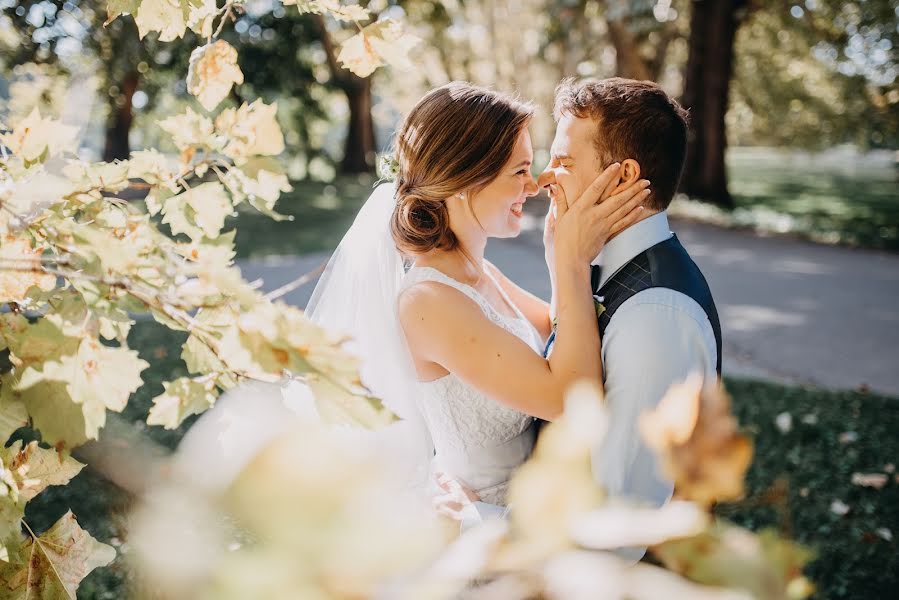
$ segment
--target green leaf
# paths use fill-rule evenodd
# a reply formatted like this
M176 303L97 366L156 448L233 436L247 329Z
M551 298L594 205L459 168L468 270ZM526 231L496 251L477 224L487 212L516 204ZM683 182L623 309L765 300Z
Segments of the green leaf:
M86 419L82 407L73 402L67 390L66 384L62 382L49 381L39 383L26 389L14 391L15 397L21 399L31 417L33 426L40 431L42 440L51 445L64 448L75 448L88 440Z
M697 536L664 542L653 549L653 554L669 569L699 583L710 585L742 588L749 591L757 598L787 598L789 587L806 589L803 585L802 568L814 556L811 551L797 544L779 537L775 532L768 530L758 534L720 521Z
M120 412L126 405L131 393L143 384L139 373L149 367L149 363L139 358L137 352L123 347L109 347L101 345L97 339L86 338L80 344L77 355L62 356L59 360L44 362L42 372L30 366L22 375L18 387L23 390L43 381L55 381L64 382L72 401L80 406L85 418L85 434L94 440L105 423L105 409Z
M135 14L140 5L140 0L107 0L107 19L104 25L108 25L119 16L123 14Z
M77 337L68 337L61 326L63 322L61 318L54 319L40 318L34 323L29 323L25 317L19 314L5 313L0 318L0 333L4 338L12 355L10 359L16 366L26 366L66 354L73 354L76 350L80 341Z
M153 406L150 411L147 420L148 425L161 425L168 429L175 429L190 415L202 413L211 407L216 400L214 379L210 378L203 381L186 377L182 377L170 382L163 383L165 391L153 399Z
M8 563L0 563L0 595L10 600L39 600L74 599L79 583L95 568L108 565L116 556L115 550L110 546L100 543L79 526L70 510L51 528L36 538L31 538L21 545Z
M15 394L13 389L14 385L14 377L9 373L5 373L0 380L0 443L5 443L10 437L14 431L28 424L28 414L25 406Z

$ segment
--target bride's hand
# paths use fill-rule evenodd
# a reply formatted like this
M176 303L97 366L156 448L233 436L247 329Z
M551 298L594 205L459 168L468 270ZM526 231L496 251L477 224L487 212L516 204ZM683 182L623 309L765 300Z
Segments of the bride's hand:
M437 482L443 493L434 497L433 505L437 513L458 521L462 521L465 515L465 511L475 502L480 501L480 497L474 491L458 480L444 473L437 473Z
M615 163L604 170L573 203L565 197L563 188L559 185L556 197L554 248L557 264L588 265L602 249L609 238L643 218L646 214L642 205L649 194L649 180L639 180L612 195L620 182L620 164Z

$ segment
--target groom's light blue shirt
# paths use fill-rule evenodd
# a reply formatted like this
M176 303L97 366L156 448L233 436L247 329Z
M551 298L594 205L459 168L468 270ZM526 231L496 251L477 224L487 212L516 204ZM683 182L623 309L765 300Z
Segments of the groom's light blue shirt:
M639 414L654 408L672 384L682 381L692 372L701 373L709 382L716 379L717 350L714 333L707 315L696 301L682 293L666 288L650 288L633 295L619 307L606 329L602 342L605 396L610 412L610 428L603 442L593 453L593 472L597 480L612 496L651 506L660 506L670 499L674 485L661 474L653 451L643 443L638 427ZM611 240L592 263L602 266L601 286L640 253L672 236L666 213L661 212L630 227ZM502 515L502 508L475 503L480 519ZM642 556L645 548L623 549L619 553L635 560Z

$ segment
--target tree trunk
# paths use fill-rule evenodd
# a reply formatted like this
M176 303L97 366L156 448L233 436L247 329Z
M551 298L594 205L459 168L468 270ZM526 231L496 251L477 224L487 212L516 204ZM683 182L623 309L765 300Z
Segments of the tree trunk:
M746 0L693 0L690 30L689 49L682 103L690 112L691 123L685 169L680 190L693 197L727 208L735 206L728 190L725 154L727 144L725 118L729 102L729 86L732 73L735 35L746 8Z
M374 125L372 115L373 104L371 82L371 78L361 78L348 74L338 83L346 95L348 101L350 114L344 154L340 167L340 172L344 174L355 174L372 172L375 166L376 152L376 145Z
M351 174L370 173L374 171L377 148L372 114L373 104L371 81L370 77L361 78L344 69L338 64L337 51L322 15L312 15L317 27L326 56L330 72L335 85L344 92L347 98L350 114L347 134L344 147L344 156L339 167L340 174Z
M133 119L132 103L134 94L137 90L139 79L139 75L135 70L125 75L120 85L120 93L118 97L113 99L110 104L110 112L107 125L103 155L103 161L110 162L117 159L126 160L130 154L129 135Z
M640 80L647 80L652 79L650 67L640 54L639 44L635 36L622 21L608 21L608 28L610 39L616 51L616 76L626 78Z

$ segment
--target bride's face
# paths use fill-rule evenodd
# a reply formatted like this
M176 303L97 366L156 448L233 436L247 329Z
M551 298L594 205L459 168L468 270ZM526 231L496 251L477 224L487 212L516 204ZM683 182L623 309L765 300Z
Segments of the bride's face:
M525 128L518 137L510 159L502 168L497 178L471 198L471 210L475 219L487 237L510 238L520 234L523 206L527 198L537 195L538 187L530 171L533 158L533 152L529 132Z

